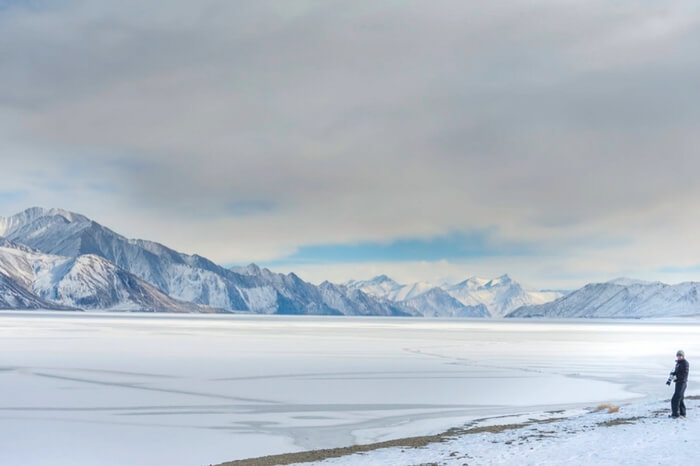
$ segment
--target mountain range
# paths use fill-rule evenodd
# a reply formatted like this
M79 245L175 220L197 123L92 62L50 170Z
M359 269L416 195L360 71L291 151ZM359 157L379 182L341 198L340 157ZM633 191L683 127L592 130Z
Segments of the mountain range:
M635 318L700 316L700 282L686 282L675 285L622 278L602 283L593 283L548 303L532 306L523 306L509 313L506 317L586 318Z
M71 257L48 254L0 237L0 308L21 309L67 309L144 310L166 312L211 312L213 309L173 299L160 291L150 284L123 270L101 257L93 254L87 254Z
M294 274L278 274L252 265L243 269L226 269L201 256L184 254L152 241L129 239L82 215L60 209L30 208L14 216L0 219L0 236L4 238L0 253L0 274L33 295L33 302L27 295L21 300L16 287L12 288L13 303L27 302L29 308L45 307L43 300L64 307L87 309L142 310L165 312L220 312L245 311L257 313L337 315L416 315L410 308L371 298L358 291L328 284L317 286L304 281ZM5 308L18 306L7 302Z
M327 281L317 285L306 282L293 273L281 274L251 264L245 267L225 268L201 256L181 253L156 242L127 238L82 215L60 209L46 209L34 207L10 217L0 217L0 309L113 310L161 312L240 312L275 314L455 317L622 317L699 316L698 283L690 282L677 285L621 279L589 285L570 293L526 289L506 274L491 280L473 277L459 283L435 285L424 282L401 284L384 275L368 280L335 284Z
M424 313L437 312L446 306L452 309L449 315L458 316L469 314L476 316L501 318L518 307L546 303L562 296L564 292L527 290L506 274L493 279L485 279L473 277L456 284L435 285L425 282L419 282L408 284L400 284L385 275L381 275L367 281L348 281L345 286L361 290L370 295L402 303L411 307L418 307L424 310Z

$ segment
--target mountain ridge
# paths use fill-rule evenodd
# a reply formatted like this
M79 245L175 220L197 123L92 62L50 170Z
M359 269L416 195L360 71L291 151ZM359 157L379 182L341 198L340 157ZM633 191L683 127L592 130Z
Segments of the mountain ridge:
M549 292L526 290L506 273L496 278L488 279L472 277L455 284L434 285L427 282L418 282L406 284L401 284L385 275L380 275L367 280L352 280L345 282L347 286L362 290L377 297L405 303L409 305L422 301L425 312L430 313L438 312L437 306L439 302L452 308L451 313L468 313L468 309L476 315L482 315L484 310L479 307L484 306L487 316L499 318L524 304L542 303L561 296L560 292ZM464 308L460 311L447 297L457 301ZM429 293L433 296L425 296L421 301L419 298ZM437 299L439 294L447 295Z
M415 310L395 303L375 299L342 287L322 289L304 281L294 274L279 274L255 266L242 273L222 267L201 256L181 253L156 242L140 239L129 239L82 215L60 209L47 209L35 207L6 218L0 218L0 230L10 241L24 245L46 254L63 257L98 256L154 287L159 292L175 300L217 308L227 311L246 311L258 313L297 314L400 315L416 315ZM332 306L342 304L342 311Z
M533 306L523 306L509 313L506 317L585 318L642 318L665 317L683 317L700 316L700 282L687 282L671 285L660 282L648 282L626 278L597 283L590 283L552 302Z
M175 300L165 295L150 285L99 256L87 254L73 258L47 254L18 244L0 237L0 273L4 278L5 286L0 298L4 300L9 296L14 296L12 305L8 302L4 308L92 310L139 310L161 312L211 312L215 310Z
M185 254L153 241L127 238L83 215L65 210L34 207L9 217L0 217L0 308L40 309L50 307L58 309L148 310L162 312L246 312L272 314L455 317L577 317L588 318L609 317L632 318L678 316L700 316L700 283L690 282L674 285L623 278L601 283L592 283L566 294L558 291L529 290L506 274L490 279L471 277L458 283L436 285L426 282L400 284L386 275L380 275L369 280L351 280L342 285L326 282L316 285L306 282L294 273L280 274L253 264L242 267L225 268L202 256Z

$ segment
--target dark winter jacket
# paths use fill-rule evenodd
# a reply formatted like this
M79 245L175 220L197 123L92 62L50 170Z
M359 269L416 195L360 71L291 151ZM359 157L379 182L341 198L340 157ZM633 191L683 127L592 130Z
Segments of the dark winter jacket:
M689 369L689 364L687 360L683 359L677 361L675 369L672 374L676 376L676 383L686 383L688 379Z

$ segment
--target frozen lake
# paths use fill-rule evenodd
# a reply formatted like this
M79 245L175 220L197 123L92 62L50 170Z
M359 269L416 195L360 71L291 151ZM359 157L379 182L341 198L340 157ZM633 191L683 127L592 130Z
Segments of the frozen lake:
M672 393L663 383L672 366L676 349L685 348L692 365L693 354L700 354L700 322L572 322L437 320L378 318L39 313L1 312L0 323L0 464L200 465L256 456L432 433L480 417L639 398L665 399Z

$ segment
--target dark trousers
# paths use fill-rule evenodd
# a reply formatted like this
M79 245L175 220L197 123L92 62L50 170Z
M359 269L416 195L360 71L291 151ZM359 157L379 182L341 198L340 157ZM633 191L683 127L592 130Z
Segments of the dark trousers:
M672 416L686 416L686 408L684 402L684 394L687 386L687 382L677 382L675 385L675 389L674 394L671 400Z

